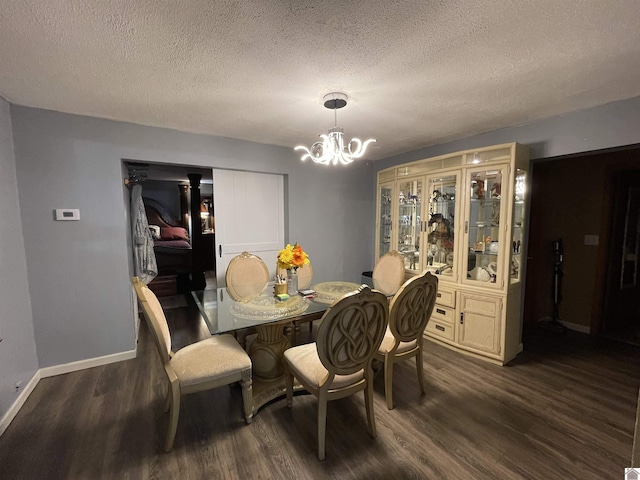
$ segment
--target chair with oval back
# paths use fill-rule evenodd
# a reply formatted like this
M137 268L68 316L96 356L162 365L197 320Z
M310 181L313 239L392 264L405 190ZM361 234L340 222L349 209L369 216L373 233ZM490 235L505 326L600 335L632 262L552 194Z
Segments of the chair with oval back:
M287 379L287 406L292 407L294 377L311 393L318 398L318 458L322 461L325 457L325 446L327 402L364 391L366 411L371 436L375 439L376 435L373 400L373 380L372 359L383 338L388 319L388 301L384 295L363 284L358 291L348 294L335 302L323 315L316 342L291 348L285 351L284 358L288 368Z
M247 252L243 252L231 260L228 265L225 278L227 291L232 298L236 301L259 294L265 289L270 280L269 270L264 262L259 256Z
M177 428L182 395L203 391L234 383L240 382L242 389L244 412L246 424L251 423L253 414L252 387L252 363L250 358L230 334L216 335L182 348L174 353L171 349L171 337L164 312L155 294L137 277L133 277L133 284L149 328L154 339L167 376L170 383L167 396L167 406L170 410L168 426L164 449L168 452L172 448Z
M394 250L385 254L379 258L374 267L372 278L374 288L386 295L394 295L404 282L405 273L404 258L399 252Z
M423 334L434 308L438 286L438 278L427 271L422 274L414 277L406 281L391 300L390 305L389 324L382 342L375 356L376 360L384 361L385 393L388 410L393 408L392 387L394 364L415 356L419 384L421 392L425 393L423 373L423 358L422 354Z

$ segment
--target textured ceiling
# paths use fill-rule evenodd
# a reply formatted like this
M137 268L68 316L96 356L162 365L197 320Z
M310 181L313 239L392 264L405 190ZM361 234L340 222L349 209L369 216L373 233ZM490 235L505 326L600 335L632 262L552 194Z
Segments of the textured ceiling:
M0 0L0 95L11 103L199 133L204 133L290 147L312 143L333 125L333 112L322 107L322 96L333 91L344 91L350 99L348 106L338 112L338 124L345 129L345 137L378 138L366 158L377 159L446 141L562 113L640 95L640 2L636 0L480 0L352 1L246 0L232 1L188 0L161 2L154 0Z

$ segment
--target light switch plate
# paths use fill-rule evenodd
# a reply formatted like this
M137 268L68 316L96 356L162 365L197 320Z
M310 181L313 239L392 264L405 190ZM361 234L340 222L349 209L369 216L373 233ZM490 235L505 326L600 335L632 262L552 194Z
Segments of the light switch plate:
M55 220L60 221L80 220L80 216L79 209L55 209Z
M595 246L599 245L599 235L585 235L584 238L584 245Z

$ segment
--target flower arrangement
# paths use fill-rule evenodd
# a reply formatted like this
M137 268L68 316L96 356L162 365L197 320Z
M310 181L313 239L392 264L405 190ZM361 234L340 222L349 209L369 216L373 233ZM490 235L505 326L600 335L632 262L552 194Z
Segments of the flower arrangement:
M279 251L277 259L278 267L282 269L293 270L295 271L299 268L310 263L308 256L303 250L301 246L297 242L293 245L287 244L285 248Z

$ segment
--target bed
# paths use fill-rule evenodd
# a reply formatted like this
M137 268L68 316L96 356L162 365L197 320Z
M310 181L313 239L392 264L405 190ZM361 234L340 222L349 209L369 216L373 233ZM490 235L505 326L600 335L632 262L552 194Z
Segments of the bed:
M192 269L192 249L191 240L187 231L177 219L171 217L167 210L158 202L151 199L144 198L145 209L150 230L154 239L154 249L158 270L158 276L189 274Z

